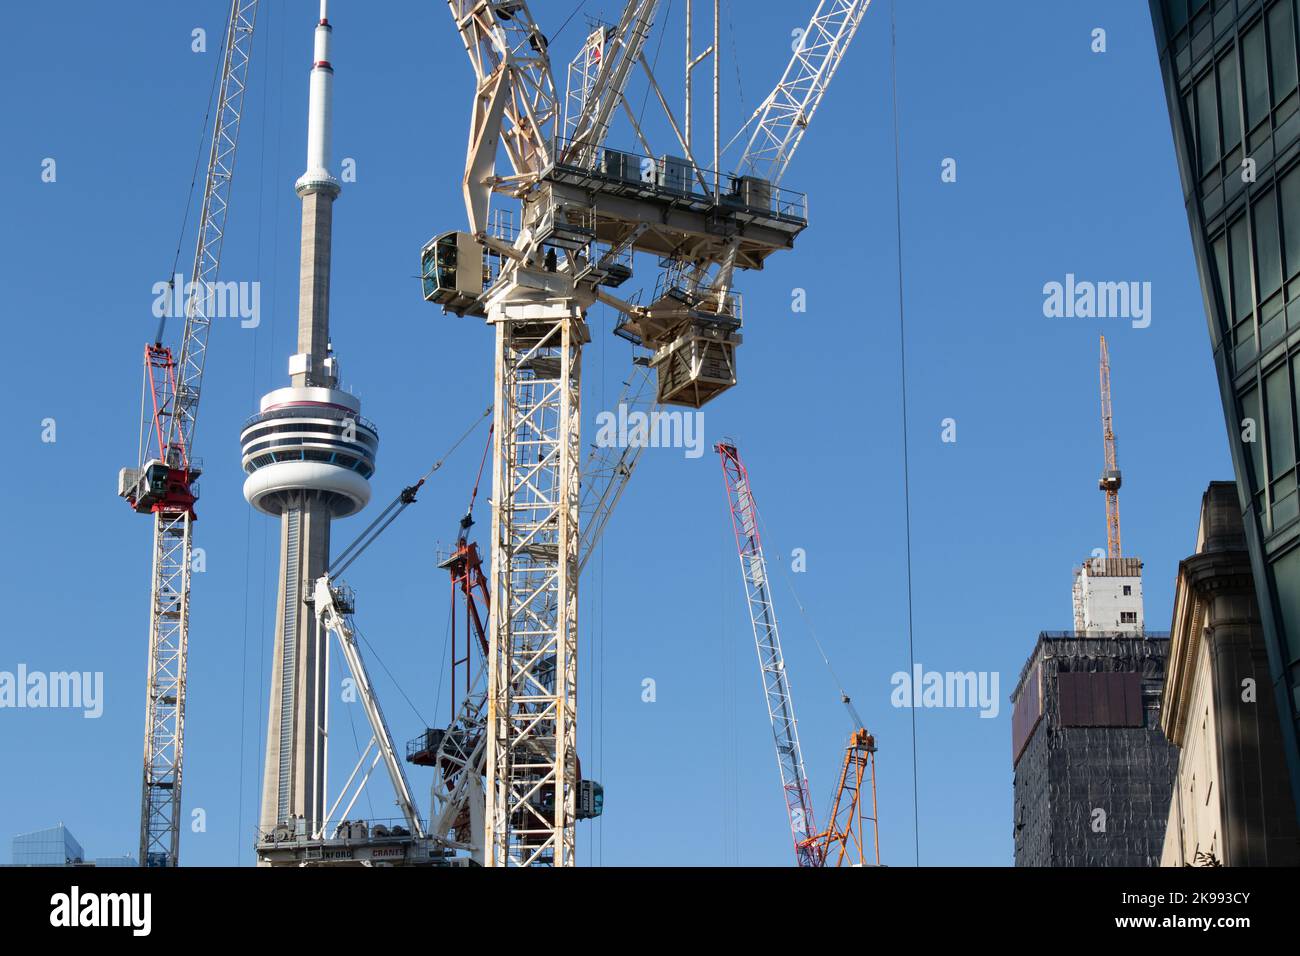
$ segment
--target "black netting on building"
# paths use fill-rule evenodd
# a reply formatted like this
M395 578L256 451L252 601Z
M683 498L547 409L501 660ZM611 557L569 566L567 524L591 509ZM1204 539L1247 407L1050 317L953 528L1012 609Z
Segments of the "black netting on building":
M1017 866L1156 866L1161 854L1178 755L1161 730L1159 708L1169 642L1166 635L1081 636L1069 633L1041 636L1012 699L1023 715L1018 723L1013 710L1014 818L1015 857ZM1040 696L1042 717L1033 720Z

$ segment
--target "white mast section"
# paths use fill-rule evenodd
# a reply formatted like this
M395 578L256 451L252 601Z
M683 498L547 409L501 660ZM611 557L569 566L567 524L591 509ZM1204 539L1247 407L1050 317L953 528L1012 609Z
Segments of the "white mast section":
M415 838L423 838L425 833L403 768L359 650L350 616L339 604L340 589L332 587L329 575L322 575L316 582L314 595L316 613L320 624L335 635L357 687L373 736L372 745L377 747L384 762L400 808ZM324 835L328 822L328 818L322 822L319 838Z

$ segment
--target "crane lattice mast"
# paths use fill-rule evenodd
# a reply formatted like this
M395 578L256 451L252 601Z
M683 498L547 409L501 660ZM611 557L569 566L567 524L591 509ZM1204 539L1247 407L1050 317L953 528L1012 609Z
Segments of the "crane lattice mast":
M1100 375L1101 413L1104 444L1104 469L1099 482L1099 488L1105 493L1107 520L1107 554L1109 558L1116 559L1122 557L1120 529L1119 492L1122 482L1122 476L1117 464L1116 442L1113 426L1108 349L1104 335L1100 340Z
M874 737L864 728L858 728L850 739L830 811L827 830L812 838L810 842L820 853L822 866L876 866L880 864L875 768L876 743ZM869 813L866 802L868 795L871 801Z
M734 444L720 443L714 447L720 457L755 641L763 686L797 861L800 867L821 866L826 846L810 838L817 834L808 782L799 741L791 691L781 646L777 621L769 588L767 568L759 533L757 512L747 471Z
M169 299L185 299L179 359L163 341L163 322L154 341L145 347L145 418L138 466L120 472L118 491L137 512L153 514L150 626L139 861L142 866L174 866L178 864L182 780L192 538L200 463L192 453L211 316L211 290L219 270L258 0L232 0L223 49L218 101L209 154L195 256L187 287L173 291Z

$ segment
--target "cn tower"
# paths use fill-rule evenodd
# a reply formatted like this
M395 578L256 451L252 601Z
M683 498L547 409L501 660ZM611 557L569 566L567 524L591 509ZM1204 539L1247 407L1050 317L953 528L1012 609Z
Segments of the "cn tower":
M244 496L255 509L280 518L280 567L260 822L262 836L287 825L310 838L324 821L329 681L327 634L318 624L309 600L316 581L329 567L331 521L357 513L368 503L378 444L377 431L360 416L360 400L339 388L339 365L330 345L329 314L332 214L341 186L330 170L333 67L327 0L321 0L310 79L307 163L294 188L302 203L302 218L297 350L289 359L290 385L267 393L241 433Z

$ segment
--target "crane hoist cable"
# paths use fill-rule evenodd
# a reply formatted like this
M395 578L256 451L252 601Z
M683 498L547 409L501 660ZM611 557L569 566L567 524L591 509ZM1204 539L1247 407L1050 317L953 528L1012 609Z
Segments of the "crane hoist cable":
M573 19L586 5L589 0L579 0L568 16L552 36L548 40L548 45L555 42L564 31Z
M381 658L376 647L369 640L359 628L353 619L351 625L355 637L365 644L367 651L367 658L372 659L379 665L419 720L423 726L428 726L428 722L394 675Z
M914 622L908 422L904 289L901 196L901 141L899 117L897 76L896 1L890 0L890 61L895 180L896 227L900 361L901 417L905 511L906 577L909 674L915 671ZM915 865L919 866L919 780L917 767L916 708L910 708L913 773L914 844Z
M398 494L362 532L331 563L327 571L331 578L337 578L351 565L408 506L416 501L416 493L429 478L441 468L446 461L492 411L489 405L485 410L417 482L402 489Z
M469 529L473 524L472 513L477 497L488 455L491 450L495 426L494 422L489 428L484 450L467 509L465 514L460 520L457 537L458 546L465 544Z
M806 609L795 587L793 579L782 558L783 552L778 548L773 548L777 561L792 597L802 617L814 644L826 667L840 695L841 702L845 705L853 722L853 730L867 730L866 725L856 710L818 636ZM760 509L755 503L754 508L764 538L770 542L775 540L770 533Z

